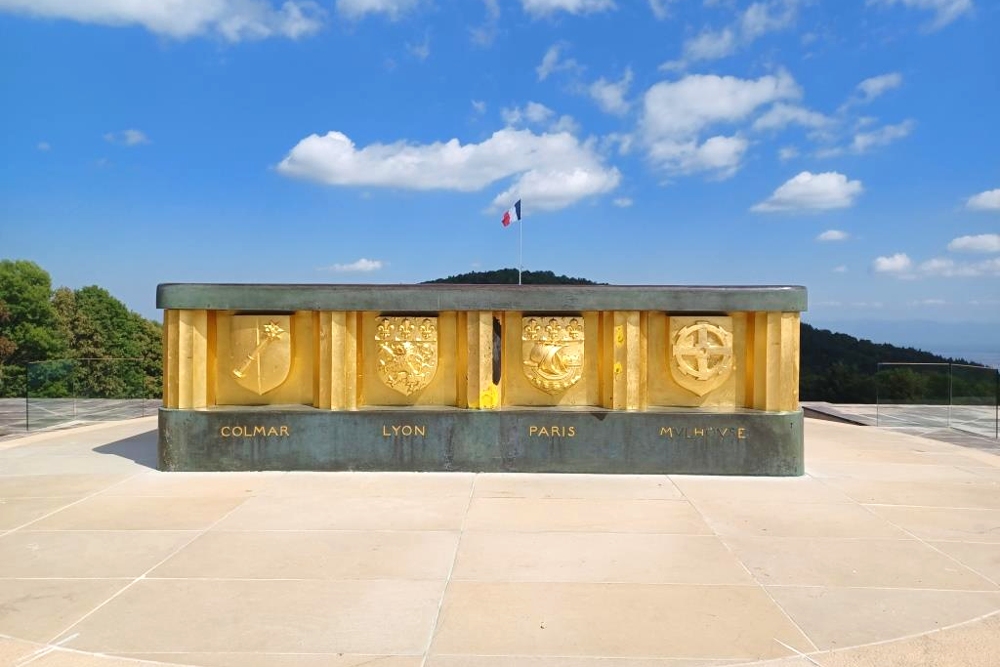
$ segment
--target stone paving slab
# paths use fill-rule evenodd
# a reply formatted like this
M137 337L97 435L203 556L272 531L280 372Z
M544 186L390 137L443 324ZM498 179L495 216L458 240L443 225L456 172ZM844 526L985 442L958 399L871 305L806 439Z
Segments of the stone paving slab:
M155 417L6 439L0 445L0 665L55 667L136 667L140 665L333 667L694 667L749 665L805 667L973 665L994 667L1000 640L1000 459L990 452L908 434L811 419L806 421L806 476L799 478L743 478L666 475L573 475L437 473L159 473L155 466Z

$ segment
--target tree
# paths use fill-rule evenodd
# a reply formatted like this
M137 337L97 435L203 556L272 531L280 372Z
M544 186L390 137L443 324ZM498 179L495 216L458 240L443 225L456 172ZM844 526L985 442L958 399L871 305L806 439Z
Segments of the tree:
M10 356L9 363L21 366L33 361L38 361L61 355L66 349L66 343L59 334L55 310L51 302L52 290L50 275L35 263L24 260L1 260L0 265L0 300L5 303L9 313L9 320L0 324L0 335L12 341L17 346Z

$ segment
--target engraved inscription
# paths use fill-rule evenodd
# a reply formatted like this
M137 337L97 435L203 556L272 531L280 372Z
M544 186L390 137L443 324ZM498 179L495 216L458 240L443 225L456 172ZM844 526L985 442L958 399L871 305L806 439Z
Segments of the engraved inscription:
M671 439L728 439L743 440L747 438L747 432L746 427L685 427L661 426L659 430L659 436Z
M382 437L393 437L404 436L409 437L413 436L426 437L426 425L420 425L406 424L398 425L394 425L382 424Z
M528 427L528 433L529 437L559 437L570 438L575 437L576 433L575 426L561 426L557 425L541 426L532 425Z
M236 437L234 438L269 437L287 437L291 434L288 425L275 426L253 425L228 425L219 428L219 436L226 438Z

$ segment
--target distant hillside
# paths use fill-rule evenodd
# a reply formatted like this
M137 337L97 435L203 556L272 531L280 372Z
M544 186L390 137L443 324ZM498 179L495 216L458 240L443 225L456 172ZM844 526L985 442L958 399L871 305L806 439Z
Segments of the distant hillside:
M428 281L426 283L480 284L518 284L518 271L514 267L491 271L466 273ZM550 271L522 271L522 284L555 284L578 285L592 285L601 284L582 278L574 278L561 275L556 275Z
M947 358L909 347L901 347L855 338L849 335L816 328L803 322L801 329L800 394L802 400L841 403L873 403L877 400L875 375L878 362L940 363L950 362L971 364L964 360ZM941 375L919 374L906 368L884 374L890 382L895 397L901 400L940 393ZM434 283L481 284L517 284L517 270L509 268L492 271L466 273L427 282ZM553 284L590 285L599 284L586 279L558 276L550 271L523 271L522 279L523 284Z

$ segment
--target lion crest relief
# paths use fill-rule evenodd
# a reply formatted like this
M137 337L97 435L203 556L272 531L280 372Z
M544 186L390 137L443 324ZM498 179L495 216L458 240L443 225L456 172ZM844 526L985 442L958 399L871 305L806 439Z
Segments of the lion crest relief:
M375 338L378 346L376 372L386 386L404 395L408 396L426 387L434 377L438 363L438 334L437 317L419 317L379 317L376 321Z

